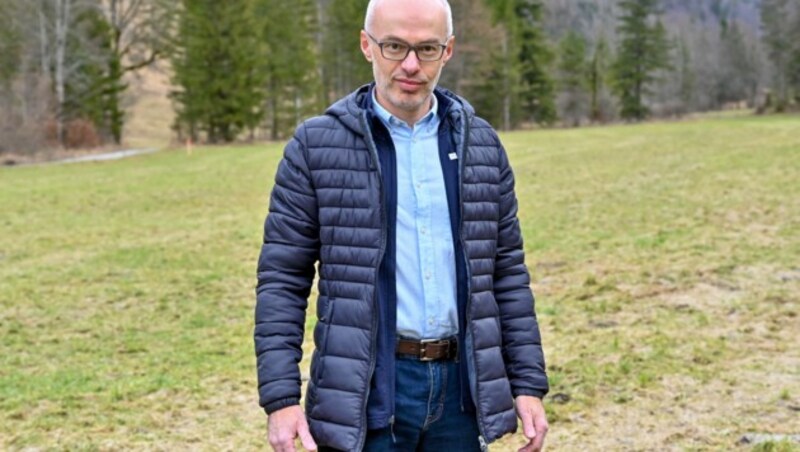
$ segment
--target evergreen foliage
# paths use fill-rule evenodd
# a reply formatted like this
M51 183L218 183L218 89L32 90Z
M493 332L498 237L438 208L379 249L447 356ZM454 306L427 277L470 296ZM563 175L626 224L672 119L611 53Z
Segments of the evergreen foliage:
M520 93L523 113L527 119L543 125L551 124L556 121L555 96L555 89L554 84L549 74L548 69L552 63L553 57L542 29L543 11L544 7L541 0L516 0L515 5L515 13L520 22L519 29L519 38L521 42L519 52L520 74L522 85Z
M717 80L717 105L733 102L752 101L756 94L757 76L756 64L746 43L745 38L738 23L723 20L720 27L721 55L720 73Z
M680 40L678 47L678 65L677 69L680 105L680 110L676 113L681 114L686 113L689 109L693 102L692 98L695 88L695 76L692 65L692 59L691 50L684 40Z
M15 3L0 1L0 90L9 83L16 74L19 65L21 46L20 32L15 21Z
M319 100L319 78L313 31L317 28L316 19L316 10L312 0L296 0L290 3L283 0L256 0L256 16L262 21L258 24L263 34L262 39L263 47L262 68L266 81L265 113L267 117L271 139L277 139L291 132L302 119L319 111L322 106Z
M594 122L606 122L612 119L615 115L615 107L612 100L610 90L609 81L611 77L611 68L613 57L611 50L605 38L601 36L595 42L591 58L588 64L588 84L590 95L590 114L589 119Z
M120 56L113 52L110 43L112 32L110 25L96 8L82 10L76 21L76 26L81 28L84 33L72 35L70 53L74 60L80 61L80 70L67 81L67 101L63 108L65 117L87 119L93 123L104 140L120 144L125 115L121 103L121 96L127 86L122 79L123 74Z
M496 26L500 27L502 38L495 44L482 85L483 95L478 97L477 103L480 107L480 113L506 130L516 127L521 122L526 120L548 125L556 120L554 94L554 85L546 69L551 65L552 57L541 30L542 3L538 0L486 0Z
M789 70L789 82L794 88L795 103L800 105L800 5L796 5L790 32L792 37L793 49L790 55Z
M620 97L622 118L633 120L644 120L649 114L649 110L645 103L645 98L650 92L650 87L657 79L656 72L669 67L669 45L665 28L661 22L655 22L659 12L659 0L621 0L619 6L623 13L618 30L621 39L614 67L615 87Z
M790 84L793 77L791 71L793 67L792 60L793 50L797 44L795 40L797 32L792 30L792 22L790 6L790 0L763 0L761 7L761 17L763 32L763 40L767 48L767 53L775 69L774 73L775 95L775 110L782 111L787 107L790 99Z
M196 140L203 134L210 143L232 142L241 132L256 129L263 116L262 102L264 98L265 76L260 59L260 46L253 12L254 0L227 0L223 2L212 0L182 0L183 12L180 18L175 50L172 57L176 90L170 93L176 104L177 116L174 126L180 135Z
M597 70L590 71L586 56L586 42L585 37L571 30L562 40L559 47L559 62L558 67L559 71L560 105L563 119L568 120L574 126L580 125L581 119L587 115L589 97L588 93L590 82L596 91L600 78Z
M323 7L324 11L324 33L322 45L322 72L327 104L345 95L362 85L371 82L373 78L371 66L365 59L360 50L360 30L363 29L366 10L369 0L329 0L327 7Z

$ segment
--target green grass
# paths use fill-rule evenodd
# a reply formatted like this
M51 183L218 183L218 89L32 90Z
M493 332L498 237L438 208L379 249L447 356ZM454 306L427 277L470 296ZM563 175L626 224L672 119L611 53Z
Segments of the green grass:
M800 395L800 317L800 117L757 117L736 116L675 123L503 134L516 174L521 220L554 393L570 396L547 403L552 428L548 440L551 449L729 449L746 432L798 434ZM191 156L175 150L114 162L0 169L0 449L256 449L264 446L264 415L257 406L252 331L254 273L271 183L282 145L200 149ZM496 451L520 446L520 438L501 440Z

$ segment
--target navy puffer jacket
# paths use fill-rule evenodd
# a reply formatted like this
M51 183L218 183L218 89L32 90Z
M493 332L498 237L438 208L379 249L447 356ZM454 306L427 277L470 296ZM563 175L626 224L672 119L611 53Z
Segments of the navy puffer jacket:
M305 410L316 443L343 450L361 450L366 436L369 390L376 364L378 325L378 273L385 250L387 230L381 167L365 103L371 87L365 86L330 107L325 115L305 121L288 144L275 178L258 267L255 337L260 403L268 413L300 402L301 393L300 364L307 302L319 261L317 320ZM450 104L445 120L452 129L459 158L460 242L466 264L466 360L480 431L487 443L517 429L512 397L522 395L545 396L548 386L529 277L524 261L512 170L495 131L461 98L438 87L435 94Z

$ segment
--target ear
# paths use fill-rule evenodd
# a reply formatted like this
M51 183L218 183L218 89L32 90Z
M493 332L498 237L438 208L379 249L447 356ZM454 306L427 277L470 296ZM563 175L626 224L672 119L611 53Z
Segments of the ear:
M451 36L448 40L447 42L447 46L443 55L442 61L444 66L453 56L454 52L455 38L455 36Z
M363 55L368 62L372 62L373 60L372 46L370 46L370 40L365 31L363 29L360 34L360 47Z

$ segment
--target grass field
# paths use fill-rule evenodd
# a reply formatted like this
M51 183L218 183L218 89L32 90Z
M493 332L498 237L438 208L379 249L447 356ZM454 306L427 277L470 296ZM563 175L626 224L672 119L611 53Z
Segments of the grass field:
M549 450L729 450L748 432L800 435L800 116L739 117L601 128L510 133L503 136L515 169L528 266L531 270L552 387L547 403L551 425ZM254 450L265 447L265 417L257 405L252 330L254 273L271 183L282 145L199 149L191 156L175 150L113 162L0 169L0 449L157 450ZM516 450L522 440L513 437L492 445L493 450ZM758 445L757 450L795 450L788 442Z

